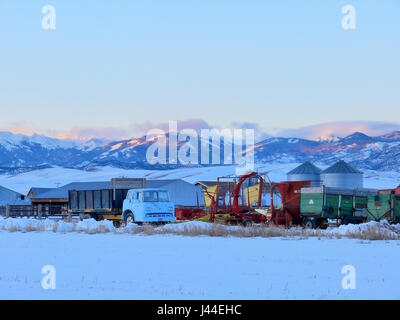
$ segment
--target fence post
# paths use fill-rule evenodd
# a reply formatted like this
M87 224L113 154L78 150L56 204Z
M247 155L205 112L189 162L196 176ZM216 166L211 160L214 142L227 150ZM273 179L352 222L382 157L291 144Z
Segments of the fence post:
M8 203L6 206L6 217L8 218L10 215L10 206Z
M42 206L40 203L38 206L38 219L41 220L42 216Z
M69 208L65 209L67 210L68 221L70 221L71 223L72 219L71 212L67 209Z

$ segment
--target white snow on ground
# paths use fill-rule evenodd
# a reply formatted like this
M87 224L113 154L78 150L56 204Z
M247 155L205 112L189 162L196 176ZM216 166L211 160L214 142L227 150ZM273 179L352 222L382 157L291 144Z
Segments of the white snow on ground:
M26 195L31 187L58 187L72 182L89 181L108 181L112 178L121 177L127 177L131 178L142 177L149 179L183 179L191 183L203 180L216 180L217 177L235 174L235 166L222 166L218 167L186 168L171 170L127 170L108 167L103 167L88 171L74 169L58 168L51 168L33 171L15 175L0 175L0 185L1 185ZM400 173L394 172L378 172L367 170L365 172L365 187L382 189L389 188L394 188L400 184ZM283 164L262 164L256 165L256 169L260 172L267 172L270 179L275 182L286 180L286 173L299 165L299 163L287 163Z
M350 234L348 233L366 232L372 229L377 229L383 232L387 232L391 235L400 235L400 224L389 224L387 220L383 220L379 222L375 221L366 222L368 223L356 224L342 225L336 228L332 228L325 231L325 233L331 233L345 235L343 236Z
M45 220L33 222L45 224L47 232L9 232L3 227L14 223L25 229L32 219L1 219L0 230L0 299L221 299L399 299L400 241L364 241L344 238L340 239L319 237L299 238L252 238L163 235L150 235L108 232L113 228L109 222L82 221L76 224L78 232L71 232L72 223L58 222L57 232L53 232L54 221ZM56 290L43 290L41 284L44 275L40 272L45 265L53 265L56 270ZM342 288L342 267L350 264L356 269L356 290L346 290ZM195 226L210 226L200 222L190 222ZM106 233L88 234L92 230ZM182 227L177 224L168 226Z
M327 240L314 238L306 240L284 240L277 238L262 239L252 238L222 238L200 237L123 235L100 234L92 235L85 234L22 233L0 232L0 252L5 262L0 265L0 299L350 299L400 299L399 288L400 282L398 274L400 263L398 258L399 242L381 242L361 243L355 239ZM53 265L56 269L56 290L44 290L41 286L42 275L41 270L44 265ZM356 290L344 290L340 284L344 275L340 272L345 265L353 265L356 269Z

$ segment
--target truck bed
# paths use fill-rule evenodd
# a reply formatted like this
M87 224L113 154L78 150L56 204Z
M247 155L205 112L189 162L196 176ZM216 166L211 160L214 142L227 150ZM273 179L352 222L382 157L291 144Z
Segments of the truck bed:
M100 190L69 190L68 204L68 208L69 212L78 213L90 212L99 213L117 214L121 214L123 202L129 189L104 189Z

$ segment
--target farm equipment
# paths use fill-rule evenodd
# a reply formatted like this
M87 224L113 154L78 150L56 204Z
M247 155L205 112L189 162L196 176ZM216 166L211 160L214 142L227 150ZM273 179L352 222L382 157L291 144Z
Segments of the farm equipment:
M316 227L325 228L328 224L328 220L336 220L336 225L345 224L356 224L364 222L367 220L367 216L365 212L368 206L368 200L371 196L373 198L377 195L377 190L369 189L352 189L330 188L323 186L319 187L302 188L301 192L301 216L303 221L303 225L307 227L318 228Z
M305 187L310 187L312 181L288 181L284 182L272 184L270 192L271 202L271 222L275 225L284 225L289 228L292 225L300 225L302 221L300 206L301 202L301 189ZM281 201L281 206L278 208L274 202L274 198L277 193L280 197Z
M368 220L379 221L385 219L392 223L400 223L400 188L389 190L380 190L378 195L368 197L368 201L367 208L365 209Z
M175 208L175 216L177 220L185 221L190 220L196 220L201 218L207 215L208 213L201 208L200 208L199 208L177 207L179 208Z
M251 172L240 176L232 176L218 177L214 195L207 191L206 190L206 195L211 199L209 222L219 221L228 224L241 224L248 226L254 223L262 223L267 221L266 215L262 208L262 194L264 179L261 175L255 172ZM245 181L254 179L258 180L258 188L257 203L255 207L252 204L248 193L246 204L244 200L244 191L242 187ZM221 180L226 180L224 179L234 180L233 189L221 187ZM227 205L226 203L226 196L229 192L229 200ZM242 198L242 204L239 203L239 198Z

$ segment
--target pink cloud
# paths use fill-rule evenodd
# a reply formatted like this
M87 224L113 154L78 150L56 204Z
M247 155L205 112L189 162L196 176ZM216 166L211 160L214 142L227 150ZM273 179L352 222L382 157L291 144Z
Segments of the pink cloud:
M149 122L133 124L128 128L102 127L74 127L69 130L62 130L42 129L33 123L25 122L18 123L14 123L0 128L0 131L7 131L16 134L23 134L31 137L34 134L40 134L50 137L62 139L81 140L99 139L114 140L120 140L144 136L150 129L161 129L167 132L169 131L169 122L159 123L155 123ZM189 119L185 120L177 120L178 130L189 128L197 130L209 128L211 127L206 121L199 119Z
M270 129L262 127L256 123L232 123L231 129L237 128L250 129L250 128L255 130L257 140L265 139L269 136L266 132L272 133L273 136L294 137L309 139L313 139L335 137L344 137L356 132L360 132L372 136L376 136L395 131L400 131L400 124L394 123L366 121L349 121L347 122L331 122L302 127L293 129ZM98 139L119 140L144 136L150 129L161 129L167 132L169 131L169 122L157 123L148 122L133 124L127 128L103 127L96 128L92 127L74 127L69 130L63 130L41 129L33 123L27 122L12 123L12 124L0 128L0 131L6 131L30 136L36 133L50 137L65 139L80 140ZM188 127L199 132L202 129L214 128L209 123L201 119L178 120L178 131Z
M0 131L5 131L10 132L16 134L21 134L25 135L30 136L36 133L38 133L39 129L35 124L27 122L17 122L15 123L11 123L10 125L3 127L0 128Z
M127 131L123 129L110 127L101 128L79 127L74 127L69 131L58 135L57 138L65 139L82 140L99 139L116 140L125 139L129 138Z
M360 132L370 136L377 136L395 131L400 131L400 124L384 122L362 121L350 121L346 122L331 122L314 125L292 129L284 129L280 130L275 134L278 136L303 138L308 139L313 139L335 137L344 137L356 132Z

